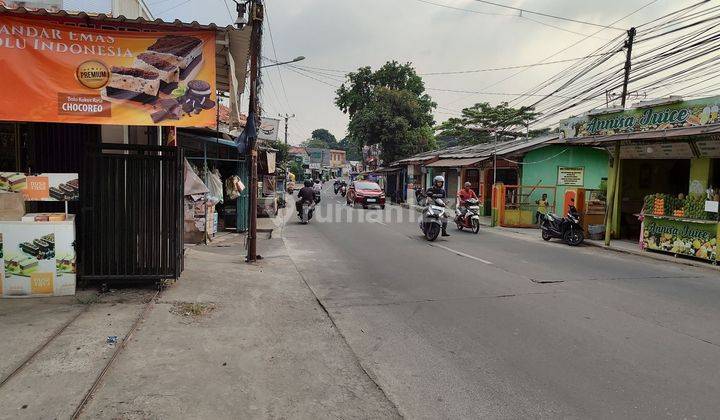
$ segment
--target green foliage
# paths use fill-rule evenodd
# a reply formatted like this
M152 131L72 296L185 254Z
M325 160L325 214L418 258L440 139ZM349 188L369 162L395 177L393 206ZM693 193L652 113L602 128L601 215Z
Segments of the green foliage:
M323 141L327 148L336 149L338 145L338 142L335 136L326 129L322 128L316 129L311 133L311 139Z
M329 148L328 145L324 140L317 138L313 137L301 143L302 148L303 147L310 148L320 148L324 149Z
M284 167L286 163L290 160L289 150L289 146L283 142L278 140L273 140L271 141L267 141L266 143L268 146L278 150L276 153L276 161L279 166Z
M492 107L487 101L462 110L462 117L454 117L447 120L435 128L439 137L450 137L457 138L463 144L474 144L485 143L493 140L494 132L502 136L525 136L524 127L539 115L532 107L512 108L506 102Z
M338 147L340 150L344 150L346 153L346 161L358 161L362 160L361 146L351 141L350 137L345 137L339 142Z
M300 162L293 160L289 165L289 171L292 172L295 176L297 181L302 181L304 177L304 170L302 166L301 162Z
M349 82L338 89L335 104L340 110L349 115L348 138L349 143L356 145L358 150L365 145L380 144L382 149L382 159L386 162L391 162L434 147L434 138L432 128L434 122L431 111L436 105L425 92L424 84L410 63L402 64L391 60L374 72L368 67L363 67L346 75Z

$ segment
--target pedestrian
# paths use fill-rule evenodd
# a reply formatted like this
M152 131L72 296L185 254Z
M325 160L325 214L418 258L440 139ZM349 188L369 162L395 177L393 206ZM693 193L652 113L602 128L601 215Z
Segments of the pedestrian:
M541 199L536 200L537 208L535 215L535 223L538 224L542 221L547 214L547 207L548 205L547 194L543 193Z

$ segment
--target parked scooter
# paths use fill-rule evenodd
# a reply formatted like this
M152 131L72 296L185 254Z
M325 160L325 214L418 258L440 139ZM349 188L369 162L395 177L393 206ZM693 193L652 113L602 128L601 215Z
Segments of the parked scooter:
M422 232L428 241L434 241L438 236L442 230L443 218L446 218L445 211L446 205L443 200L439 198L428 199L427 206L423 211L423 215L419 223Z
M584 241L584 234L582 226L579 221L579 217L575 214L570 213L564 218L549 213L544 215L540 226L543 240L548 241L553 238L559 238L571 246L576 246L580 244Z
M464 206L466 210L464 214L458 212L455 218L455 222L459 231L465 228L471 229L473 233L477 234L480 230L479 209L479 201L475 198L471 198L465 201Z

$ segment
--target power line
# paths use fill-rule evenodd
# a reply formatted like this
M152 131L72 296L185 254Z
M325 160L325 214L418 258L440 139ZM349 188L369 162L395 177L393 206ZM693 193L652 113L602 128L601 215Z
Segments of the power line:
M582 57L567 59L541 62L529 64L501 67L478 69L473 70L440 72L418 73L418 75L423 76L446 75L464 74L508 70L535 67L576 61L592 57L598 57L610 54L614 54L614 52L610 52L606 53L589 55Z
M190 2L192 0L186 0L162 11L154 13L154 14L159 15L165 13L169 11L177 8L181 6Z
M478 14L492 16L502 16L513 17L516 15L506 14L502 14L489 12L485 12L471 9L462 8L434 2L426 0L414 0L419 2L449 9L468 12Z
M273 52L274 57L276 62L279 62L273 37L270 22L269 14L267 6L267 2L263 1L264 5L264 21L266 22ZM281 85L283 93L288 108L292 113L292 107L290 104L284 83L280 66L275 66L277 70Z
M605 29L611 29L620 30L624 32L625 29L618 28L611 26L615 23L609 25L605 25L588 22L549 14L516 7L492 2L485 0L474 0L474 1L486 4L518 11L522 13L527 13L551 18L561 20L573 22L592 26L599 27Z

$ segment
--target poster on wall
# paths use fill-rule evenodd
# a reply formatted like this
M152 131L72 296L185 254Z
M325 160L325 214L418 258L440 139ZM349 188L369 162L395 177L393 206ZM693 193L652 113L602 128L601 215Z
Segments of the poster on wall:
M215 65L215 31L154 32L122 31L71 26L45 20L5 15L0 15L0 53L5 64L0 67L0 78L3 82L3 105L0 109L0 120L100 124L133 125L210 126L216 122Z
M0 172L0 193L15 193L22 194L24 201L75 201L79 200L80 194L80 187L77 173L43 173L30 176L16 172Z
M1 256L3 267L0 285L3 297L51 296L74 295L76 286L75 253L72 245L74 238L74 224L35 224L19 223L4 223L0 226L1 248Z
M564 167L560 166L558 169L558 177L557 186L575 186L580 187L584 186L584 167Z

